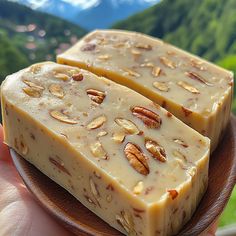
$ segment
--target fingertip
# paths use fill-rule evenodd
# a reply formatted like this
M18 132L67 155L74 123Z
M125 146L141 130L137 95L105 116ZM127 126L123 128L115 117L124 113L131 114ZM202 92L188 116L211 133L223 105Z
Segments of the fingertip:
M4 139L3 128L1 124L0 127L0 160L5 161L11 161L10 153L9 150L8 146L4 143Z

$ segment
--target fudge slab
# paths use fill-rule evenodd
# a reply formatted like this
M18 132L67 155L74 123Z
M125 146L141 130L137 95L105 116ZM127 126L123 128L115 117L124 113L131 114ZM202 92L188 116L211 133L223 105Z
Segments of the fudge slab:
M10 76L4 81L1 88L2 108L5 142L46 175L67 190L89 209L113 227L127 235L141 235L145 236L164 235L174 235L190 219L207 187L210 140L189 127L176 118L172 114L138 93L125 87L81 69L47 62L34 65Z
M70 49L56 58L59 63L72 65L87 69L95 73L106 77L130 88L138 92L162 106L184 122L205 136L208 136L211 140L211 146L213 152L221 138L229 119L230 115L233 92L233 74L219 67L172 46L158 39L152 38L139 33L109 30L103 31L98 30L91 33L86 36Z

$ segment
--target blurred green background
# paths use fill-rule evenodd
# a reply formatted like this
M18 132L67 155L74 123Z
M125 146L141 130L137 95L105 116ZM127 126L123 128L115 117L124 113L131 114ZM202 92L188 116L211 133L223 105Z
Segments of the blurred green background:
M55 55L65 50L76 42L79 38L85 34L91 29L98 27L96 20L100 16L104 17L104 11L114 13L113 21L108 21L109 17L102 23L104 27L124 29L142 32L154 36L161 38L179 47L189 51L215 63L236 73L236 0L231 0L224 1L220 0L164 0L160 1L156 0L152 1L130 1L125 6L125 1L100 1L93 1L87 0L87 3L96 3L96 6L84 9L77 5L79 13L72 13L67 8L74 9L76 5L71 5L66 1L59 0L49 1L41 1L52 5L42 5L36 10L35 6L26 0L12 1L0 0L0 80L2 81L7 75L36 62L47 60L55 60ZM236 223L236 188L220 220L220 226ZM90 21L87 28L85 22L77 22L78 14L89 16ZM63 4L64 13L63 17L70 20L70 22L53 15L60 15L60 8L56 8L59 4ZM236 98L233 101L233 111L236 115ZM121 11L129 6L130 12ZM128 16L130 16L115 23L115 19L120 19ZM77 1L77 2L86 4L86 1ZM24 3L25 5L18 4L17 2ZM130 15L137 11L141 12ZM117 4L113 6L110 2ZM49 11L52 15L45 13ZM67 11L68 15L64 15Z

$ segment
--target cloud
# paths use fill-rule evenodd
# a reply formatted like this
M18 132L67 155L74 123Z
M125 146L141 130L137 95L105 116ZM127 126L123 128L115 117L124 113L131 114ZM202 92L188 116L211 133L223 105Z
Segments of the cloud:
M88 8L94 7L100 4L103 0L60 0L60 1L58 0L58 2L62 1L73 5L73 6L78 7L83 10L86 9L90 9ZM151 5L155 3L161 1L159 0L111 0L112 3L114 7L117 7L120 3L125 2L127 2L131 4L134 4L138 2L140 3L145 2L150 4ZM40 8L41 7L50 6L50 0L40 0L42 1L36 0L27 0L27 2L29 6L34 9ZM9 0L12 1L21 2L21 0Z
M97 6L102 0L61 0L68 3L69 3L73 5L81 8L82 9L87 9L91 7Z
M82 9L86 9L97 6L98 5L103 1L101 0L61 0L63 1L71 4ZM120 2L129 2L131 4L135 4L135 3L137 0L111 0L114 6L118 6ZM139 3L146 2L152 4L153 4L160 1L158 0L138 0Z

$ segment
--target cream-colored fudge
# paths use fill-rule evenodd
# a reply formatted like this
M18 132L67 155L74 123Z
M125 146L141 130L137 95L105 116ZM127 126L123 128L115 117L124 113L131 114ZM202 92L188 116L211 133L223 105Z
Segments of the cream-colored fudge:
M208 136L211 140L212 151L215 149L229 120L231 108L231 103L233 92L233 75L232 73L172 46L160 40L149 37L138 33L121 31L107 31L94 31L86 36L70 49L56 58L59 63L72 65L87 69L99 75L104 76L128 87L138 92L162 106L184 122L202 134Z
M177 233L184 224L190 219L206 189L208 180L208 164L210 140L189 127L176 118L172 114L136 92L86 71L75 68L54 63L43 63L34 65L10 76L3 83L1 89L2 109L5 138L6 143L50 178L67 190L88 208L113 227L127 235L141 235L145 236L170 235Z

